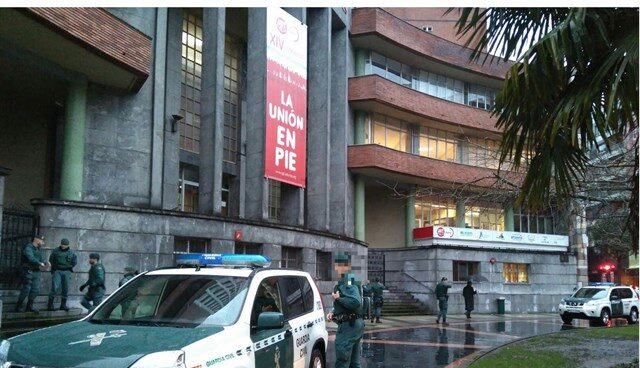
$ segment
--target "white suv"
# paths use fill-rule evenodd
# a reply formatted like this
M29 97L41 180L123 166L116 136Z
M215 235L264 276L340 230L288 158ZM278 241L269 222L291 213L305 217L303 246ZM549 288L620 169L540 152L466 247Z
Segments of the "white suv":
M268 264L268 258L261 256L237 255L185 255L190 267L161 269L140 274L121 287L82 320L39 330L3 341L0 353L8 362L4 366L87 367L164 367L168 368L205 367L267 367L322 368L326 366L325 358L328 339L321 296L311 276L303 271L245 267L245 262Z
M562 300L559 306L559 313L564 323L570 323L574 318L581 319L589 319L601 325L608 325L610 318L622 317L626 317L630 325L638 322L639 301L636 293L630 287L624 286L588 286L578 290L570 297Z

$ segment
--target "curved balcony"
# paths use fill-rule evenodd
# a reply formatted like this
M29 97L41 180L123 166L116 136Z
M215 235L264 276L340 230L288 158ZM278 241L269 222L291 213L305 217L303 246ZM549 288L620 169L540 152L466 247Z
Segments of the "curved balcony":
M478 188L510 189L510 187L496 179L497 170L472 166L434 159L404 152L373 144L348 146L348 169L354 173L398 182L446 188L451 188L451 184L472 190ZM522 175L512 172L501 171L501 176L510 182L517 182L522 179Z
M489 62L482 64L482 57L479 62L469 63L469 57L472 50L424 31L378 8L361 8L352 10L351 39L354 46L373 50L388 55L394 55L396 59L401 60L415 66L423 66L434 72L439 72L451 76L457 76L469 81L492 86L498 89L506 73L512 64L511 62Z
M491 117L491 113L488 111L434 97L400 85L376 75L349 78L348 95L349 102L354 109L379 112L388 114L409 122L419 122L415 115L437 121L462 127L482 130L494 133L503 133L500 129L495 127L496 119Z

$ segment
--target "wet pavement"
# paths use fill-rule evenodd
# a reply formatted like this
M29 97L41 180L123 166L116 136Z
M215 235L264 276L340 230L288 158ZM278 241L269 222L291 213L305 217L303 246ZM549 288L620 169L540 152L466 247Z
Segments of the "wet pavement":
M564 325L557 314L524 314L520 315L474 315L468 320L464 315L448 317L449 326L435 324L435 316L388 317L380 324L367 324L363 339L361 359L363 368L383 367L388 368L404 367L402 368L455 367L472 360L476 356L486 351L517 339L575 328L589 328L589 321L575 320L572 325ZM327 354L327 366L332 368L335 364L334 337L336 325L329 322L330 342Z

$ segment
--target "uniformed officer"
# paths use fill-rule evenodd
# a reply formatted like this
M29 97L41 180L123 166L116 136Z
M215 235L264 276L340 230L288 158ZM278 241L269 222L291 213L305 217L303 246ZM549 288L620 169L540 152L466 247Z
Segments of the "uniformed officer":
M122 278L120 279L119 283L119 287L123 285L131 279L138 274L138 272L134 267L128 266L124 268L124 274Z
M371 284L370 285L369 280L365 280L365 281L362 286L363 296L363 310L364 318L367 319L371 319L371 320L373 324L373 313L371 309L372 305L371 301L372 293L370 288Z
M72 272L77 263L77 257L74 252L70 249L70 243L68 239L64 238L60 241L60 246L52 251L49 258L49 263L51 264L52 284L48 302L47 310L52 311L54 310L54 300L59 291L61 292L61 299L60 310L68 311L67 303L68 289Z
M341 254L335 255L334 267L336 271L341 277L332 294L333 301L333 311L327 315L327 320L336 322L338 325L335 341L336 361L335 368L360 368L360 358L361 344L364 328L364 322L362 312L362 298L359 284L356 280L354 274L349 272L351 268L351 261L349 255Z
M103 266L100 262L100 255L97 253L91 253L89 256L89 262L91 266L89 273L89 277L86 283L79 287L81 293L87 287L89 287L88 291L83 297L81 304L91 312L95 306L96 306L101 302L106 290L105 285L105 270Z
M379 278L375 278L374 283L369 286L372 293L373 301L373 308L372 323L375 317L376 323L381 323L380 318L381 313L381 309L383 305L383 290L387 288L380 282Z
M40 248L44 245L44 237L37 235L33 237L31 242L23 246L21 256L21 267L20 271L22 286L15 309L16 312L20 312L24 301L28 296L26 307L26 312L39 312L33 305L35 297L39 294L40 286L40 269L46 267Z
M438 302L439 309L439 313L437 318L436 323L440 323L441 316L443 324L446 324L446 317L448 306L448 290L452 285L448 281L447 277L442 277L440 282L436 285L435 292Z

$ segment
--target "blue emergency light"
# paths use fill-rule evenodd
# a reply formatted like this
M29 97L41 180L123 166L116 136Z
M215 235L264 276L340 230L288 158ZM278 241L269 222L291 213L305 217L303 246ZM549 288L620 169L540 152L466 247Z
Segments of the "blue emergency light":
M215 254L193 253L187 253L185 254L178 254L176 257L176 264L182 266L211 267L231 266L232 267L269 267L271 262L269 258L263 255L247 254Z

